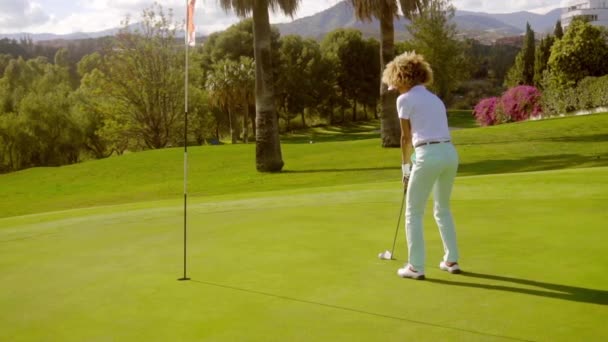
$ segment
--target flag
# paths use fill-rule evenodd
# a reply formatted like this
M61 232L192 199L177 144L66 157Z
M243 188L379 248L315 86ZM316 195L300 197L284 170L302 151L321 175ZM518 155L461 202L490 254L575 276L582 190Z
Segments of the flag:
M187 10L186 27L186 44L190 46L195 46L195 38L196 34L195 32L194 17L194 13L196 0L188 0Z

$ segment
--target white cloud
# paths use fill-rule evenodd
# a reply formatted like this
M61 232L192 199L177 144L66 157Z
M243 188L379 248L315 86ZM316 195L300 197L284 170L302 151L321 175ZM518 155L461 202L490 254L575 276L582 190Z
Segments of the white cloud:
M0 0L0 33L18 32L25 31L33 33L57 33L61 34L79 31L90 32L119 27L122 20L129 14L132 22L139 19L144 8L148 8L153 4L154 0L75 0L71 2L63 0ZM473 11L498 12L512 12L522 10L532 10L543 13L560 5L561 0L514 0L508 1L486 0L454 0L455 6L459 9ZM222 29L241 20L231 12L226 14L218 4L218 0L197 0L196 21L198 34L208 34ZM312 15L339 3L342 0L302 0L298 11L293 19L278 13L270 13L271 23L285 22ZM185 5L186 0L156 0L166 9L172 8L174 12L174 20L181 23L184 17Z
M40 4L37 3L30 0L2 0L0 3L0 31L20 31L29 27L41 24L47 22L52 18L44 11Z
M508 1L486 0L454 0L453 3L459 9L471 11L497 13L506 13L520 11L526 11L542 9L550 9L560 7L561 0L512 0Z

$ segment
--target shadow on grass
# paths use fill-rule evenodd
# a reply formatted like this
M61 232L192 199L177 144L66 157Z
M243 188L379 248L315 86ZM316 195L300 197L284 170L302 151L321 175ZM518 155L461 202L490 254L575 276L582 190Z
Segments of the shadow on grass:
M567 136L541 137L533 139L528 139L522 140L521 138L515 137L508 139L502 140L490 139L493 138L489 136L487 140L470 142L462 141L457 142L457 146L493 145L503 144L518 143L547 142L603 142L608 141L608 134L602 133L600 134L577 135L575 136Z
M582 165L586 167L597 166L608 166L608 154L593 156L589 156L573 154L564 154L562 155L554 155L522 158L520 159L490 159L473 162L464 162L459 165L459 175L471 175L527 172L554 170L575 167ZM354 168L302 169L304 170L295 169L284 170L280 173L291 174L304 174L346 172L364 172L394 170L399 170L399 167L387 167Z
M545 141L566 142L599 142L608 141L608 134L594 134L590 135L570 136L556 137L541 139L539 139Z
M603 305L608 305L608 291L599 290L547 283L531 280L485 274L470 272L463 272L460 276L464 278L469 278L491 280L536 287L542 289L535 289L523 288L506 285L496 285L435 279L427 279L428 282L454 286L470 287L491 290L511 292L557 299L579 302Z
M484 174L511 173L537 171L543 171L568 168L583 165L586 167L596 166L608 166L608 154L594 155L594 156L574 154L562 154L560 155L534 156L525 158L513 159L488 159L470 163L464 162L459 165L459 174L471 175Z
M369 122L361 122L348 124L341 126L323 126L310 128L281 135L281 142L287 144L305 144L325 142L333 142L350 141L380 138L380 132L379 121L373 121Z
M310 144L311 142L315 143L330 142L334 142L351 141L371 139L379 138L380 134L376 132L362 132L360 133L346 133L342 134L338 133L334 134L328 133L319 133L304 135L296 135L284 137L281 138L281 143L290 144Z
M228 290L241 292L275 299L279 299L292 302L323 307L330 309L366 315L416 324L449 330L464 332L481 336L499 338L516 341L530 341L524 339L482 332L473 330L447 326L434 323L400 317L353 308L309 300L274 294L266 292L248 289L205 281L191 280L191 283L225 289Z
M322 169L300 170L285 170L280 173L284 173L303 174L317 173L342 172L351 172L372 171L395 170L401 169L398 167L378 167L374 168L356 168L334 169Z

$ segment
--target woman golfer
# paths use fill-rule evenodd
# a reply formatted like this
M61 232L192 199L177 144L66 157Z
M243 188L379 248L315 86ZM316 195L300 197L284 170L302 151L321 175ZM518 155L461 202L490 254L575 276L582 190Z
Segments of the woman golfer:
M406 234L408 246L408 263L397 271L398 276L421 280L425 278L425 245L423 235L423 217L426 203L430 193L433 192L435 220L439 228L445 253L439 265L440 269L452 273L460 273L458 262L459 258L454 224L450 210L450 197L458 165L458 155L452 144L447 122L446 108L442 101L424 86L432 84L433 76L432 69L422 56L413 52L406 52L389 63L383 73L382 81L400 93L396 103L401 129L401 145L403 184L407 187L406 224ZM410 156L415 148L415 157L411 168Z

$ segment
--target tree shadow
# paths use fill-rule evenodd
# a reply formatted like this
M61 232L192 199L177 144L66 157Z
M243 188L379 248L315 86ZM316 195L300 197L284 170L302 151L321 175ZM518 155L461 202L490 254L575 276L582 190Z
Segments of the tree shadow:
M601 142L608 141L608 134L604 133L600 133L596 134L579 135L565 136L539 137L532 139L526 139L525 143L540 142ZM522 138L517 136L511 136L506 139L498 140L496 138L492 139L477 141L456 141L457 146L491 145L517 143L523 143Z
M332 142L355 141L360 140L375 139L380 137L380 134L375 132L362 132L358 133L345 133L341 134L321 133L310 134L300 135L293 135L286 137L282 137L281 143L290 144L306 144L315 143Z
M515 173L519 172L542 171L561 169L583 165L586 167L595 166L608 166L608 154L592 155L568 154L560 154L558 155L534 156L523 158L506 160L504 159L487 159L475 162L468 163L465 161L459 165L459 174L463 174L467 175L478 174Z
M284 170L280 173L293 174L306 174L318 173L341 172L359 172L364 171L362 172L370 171L397 170L401 169L398 167L376 167L372 168L360 168L328 169L316 169L294 170Z
M590 135L570 136L565 136L555 137L540 139L539 140L547 141L564 142L597 142L608 141L608 134L588 134Z
M608 291L569 286L542 282L538 281L508 277L493 275L470 272L463 272L460 276L468 278L491 280L536 287L541 289L535 289L523 288L507 285L496 285L436 279L427 279L428 282L446 285L468 287L525 294L570 301L603 305L608 305Z
M380 138L379 122L363 122L352 123L339 126L321 126L304 129L281 135L281 143L288 144L304 144L328 142L336 142L372 139Z

